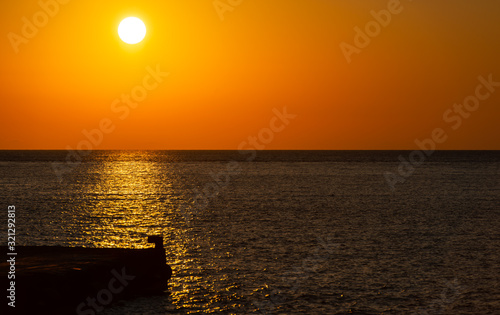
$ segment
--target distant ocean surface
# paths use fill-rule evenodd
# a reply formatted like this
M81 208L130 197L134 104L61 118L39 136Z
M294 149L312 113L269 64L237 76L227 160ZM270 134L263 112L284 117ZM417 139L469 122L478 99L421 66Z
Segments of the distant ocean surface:
M96 151L81 159L64 151L0 151L0 198L5 214L8 205L15 205L17 216L16 228L18 245L43 245L146 248L146 235L164 234L167 259L173 270L168 294L120 302L98 314L407 314L500 314L500 151L437 151L415 166L400 161L410 159L410 151L260 151L255 153L231 151ZM0 235L6 243L6 215L5 215ZM389 185L387 178L397 181Z

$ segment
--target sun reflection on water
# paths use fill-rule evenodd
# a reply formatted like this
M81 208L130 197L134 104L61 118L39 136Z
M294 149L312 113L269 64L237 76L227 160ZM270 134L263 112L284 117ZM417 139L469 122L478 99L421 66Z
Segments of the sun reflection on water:
M146 160L127 160L123 158L116 160L111 156L110 160L99 163L92 163L90 172L95 176L94 181L86 181L93 184L83 187L82 192L92 201L93 207L86 209L86 214L90 224L84 226L86 242L96 247L124 247L141 248L151 246L144 243L146 235L161 234L169 227L169 211L174 210L162 201L162 196L169 195L172 184L162 182L158 175L159 171L157 163Z
M173 276L169 284L169 299L174 307L196 307L203 304L202 300L208 295L217 295L212 284L207 282L207 278L202 276L207 270L215 267L199 261L200 244L210 243L209 236L200 237L200 227L190 226L178 210L181 204L189 202L189 191L182 179L182 173L191 172L189 165L166 163L164 156L157 158L157 152L127 151L115 151L104 154L98 161L94 160L83 164L76 177L75 187L82 200L75 216L72 228L78 230L79 240L72 242L77 246L95 247L146 248L154 245L146 243L147 235L163 235L167 258L167 263L173 268Z

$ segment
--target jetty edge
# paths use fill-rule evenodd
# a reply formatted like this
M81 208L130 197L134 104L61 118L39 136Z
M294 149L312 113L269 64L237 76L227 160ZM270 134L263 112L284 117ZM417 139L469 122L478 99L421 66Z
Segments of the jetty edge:
M162 236L148 236L148 243L155 243L155 248L137 249L65 247L53 246L17 246L15 260L15 279L9 279L8 274L13 268L7 260L7 246L0 246L5 259L0 260L0 273L4 280L3 293L2 314L75 314L88 315L97 314L104 309L120 300L156 294L164 294L168 287L168 282L172 275L172 269L166 262L166 258ZM15 282L15 307L7 305L11 301L9 289L11 281Z

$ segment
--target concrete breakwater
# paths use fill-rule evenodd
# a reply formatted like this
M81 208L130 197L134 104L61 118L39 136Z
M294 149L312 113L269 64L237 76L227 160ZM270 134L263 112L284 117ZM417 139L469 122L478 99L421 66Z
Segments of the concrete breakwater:
M155 244L155 248L139 249L64 247L44 246L17 246L15 256L9 256L0 263L0 273L7 282L3 291L7 293L2 308L7 310L7 314L75 314L90 315L98 313L108 306L120 300L141 296L155 294L162 294L167 288L168 281L171 277L173 271L166 263L165 251L163 247L163 238L159 236L150 236L147 241ZM7 253L7 247L0 247L3 253Z

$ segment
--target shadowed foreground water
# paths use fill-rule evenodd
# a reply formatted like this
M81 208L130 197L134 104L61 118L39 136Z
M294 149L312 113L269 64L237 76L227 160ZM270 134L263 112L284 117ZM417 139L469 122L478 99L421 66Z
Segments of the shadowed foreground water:
M245 161L251 155L230 151L95 151L80 164L74 164L60 182L54 172L52 163L65 161L65 151L2 151L0 155L0 195L4 209L11 203L17 208L17 245L46 245L142 248L147 235L164 234L168 262L174 270L169 292L164 295L120 302L98 314L191 314L195 313L344 314L500 314L500 230L497 225L500 220L500 154L496 152L436 152L392 191L384 178L385 172L397 172L399 155L408 156L408 152L370 151L359 152L291 151L259 152L255 161ZM7 239L3 228L1 238Z

